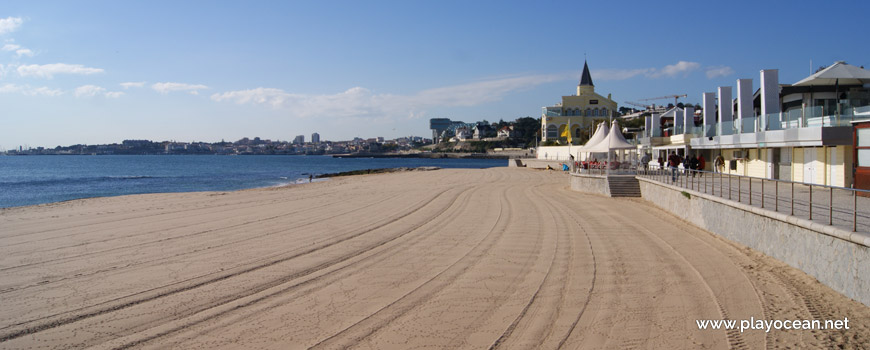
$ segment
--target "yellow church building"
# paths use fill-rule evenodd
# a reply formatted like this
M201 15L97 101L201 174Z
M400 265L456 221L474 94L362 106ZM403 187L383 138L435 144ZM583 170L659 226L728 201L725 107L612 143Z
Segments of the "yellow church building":
M585 62L576 95L562 96L562 102L554 106L543 107L542 124L542 142L551 141L556 141L562 144L567 144L568 140L566 129L569 129L573 145L578 143L582 133L588 133L594 119L606 119L617 110L617 103L611 99L611 94L605 97L596 93L594 87L587 63Z

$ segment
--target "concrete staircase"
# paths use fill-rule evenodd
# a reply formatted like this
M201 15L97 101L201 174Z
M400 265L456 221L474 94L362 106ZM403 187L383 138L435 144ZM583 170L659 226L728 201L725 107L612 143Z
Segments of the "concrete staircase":
M610 197L641 197L641 193L638 180L633 176L608 176L607 180Z

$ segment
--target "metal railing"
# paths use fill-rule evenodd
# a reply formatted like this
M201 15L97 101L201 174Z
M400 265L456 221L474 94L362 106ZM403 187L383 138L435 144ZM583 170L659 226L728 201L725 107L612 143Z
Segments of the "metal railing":
M606 163L592 164L588 162L577 162L572 170L575 173L586 175L596 175L600 176L611 175L636 175L640 171L637 165L630 161L624 162L618 162L614 161L610 166L610 169L607 169Z
M699 192L785 214L848 229L857 233L860 225L863 233L870 230L870 190L866 190L789 181L679 168L675 170L654 166L648 171L639 171L637 177L644 178Z

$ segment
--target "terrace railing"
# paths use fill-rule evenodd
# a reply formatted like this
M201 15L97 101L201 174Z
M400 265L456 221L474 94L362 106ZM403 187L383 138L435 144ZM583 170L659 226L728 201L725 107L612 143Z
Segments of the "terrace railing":
M675 172L670 169L653 166L651 170L638 172L637 177L671 185L777 212L857 232L870 232L870 190L866 190L746 176L723 173L678 168Z

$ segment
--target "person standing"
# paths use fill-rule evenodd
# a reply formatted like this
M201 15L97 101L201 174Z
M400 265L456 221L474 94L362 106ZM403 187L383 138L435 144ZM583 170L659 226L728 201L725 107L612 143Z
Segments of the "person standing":
M705 171L706 165L706 161L702 153L698 157L698 168L701 172L698 174L701 176L703 176L703 171Z
M641 160L641 165L644 172L645 173L646 173L648 169L649 163L651 161L651 157L649 153L645 153Z
M682 163L682 159L675 152L671 152L668 158L668 165L671 171L672 179L672 183L676 182L678 175L678 166Z
M692 176L694 178L696 175L697 171L699 168L699 161L696 155L693 154L692 157L689 162Z
M724 159L721 154L718 154L714 161L714 167L716 172L723 173L724 171Z
M572 173L577 171L576 163L575 161L575 157L572 155L574 154L569 154L569 162L571 169L571 171Z

